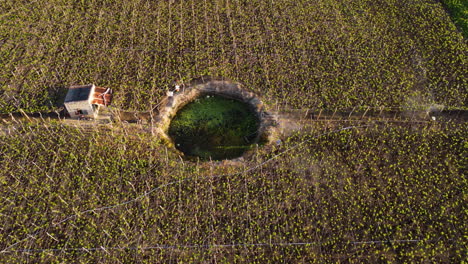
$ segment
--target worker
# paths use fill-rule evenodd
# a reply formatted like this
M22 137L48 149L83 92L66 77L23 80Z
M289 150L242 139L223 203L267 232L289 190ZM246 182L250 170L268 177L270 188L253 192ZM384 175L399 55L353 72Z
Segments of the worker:
M180 80L177 80L175 84L175 88L174 92L176 92L176 93L180 91Z
M280 146L282 143L281 139L277 139L279 140L275 140L277 141L275 142L277 146Z

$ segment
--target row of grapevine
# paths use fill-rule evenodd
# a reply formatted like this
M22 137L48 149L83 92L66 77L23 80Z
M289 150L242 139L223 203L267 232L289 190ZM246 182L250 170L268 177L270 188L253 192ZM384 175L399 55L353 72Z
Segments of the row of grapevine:
M411 126L382 125L323 134L323 129L299 133L287 139L278 147L268 146L251 155L243 166L218 166L214 164L181 161L163 146L141 134L131 136L109 135L102 133L82 134L79 130L58 126L25 125L14 134L1 138L0 173L2 203L0 207L0 219L3 224L0 235L0 258L4 262L24 260L50 262L61 261L86 262L140 261L147 262L234 262L320 262L324 261L369 262L383 261L400 262L460 262L464 257L466 221L464 191L467 185L463 170L464 165L466 125L448 124L429 124L418 130Z
M116 104L122 108L144 110L152 109L169 86L177 79L188 80L204 75L229 77L244 84L248 89L257 93L269 104L290 107L315 107L326 108L368 106L404 106L408 104L437 103L456 108L466 106L467 69L466 43L456 29L440 3L430 0L418 0L411 4L399 1L342 1L330 0L318 2L304 1L237 1L231 0L150 2L146 1L118 1L104 2L88 0L79 2L60 0L24 4L9 0L1 5L0 33L2 37L0 71L0 112L11 112L20 108L30 111L42 111L55 108L67 85L91 82L114 88L116 95Z

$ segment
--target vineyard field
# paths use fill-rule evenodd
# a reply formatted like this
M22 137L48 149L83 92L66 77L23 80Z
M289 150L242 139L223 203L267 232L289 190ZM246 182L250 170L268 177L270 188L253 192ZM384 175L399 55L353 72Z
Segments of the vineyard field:
M105 1L91 0L75 1L61 0L20 2L15 0L4 0L0 6L0 112L7 113L23 109L28 112L48 111L56 107L65 87L75 84L95 83L99 85L113 88L116 93L115 106L130 110L150 110L178 78L186 81L205 75L226 77L241 83L249 90L259 95L270 105L295 108L314 107L327 109L361 106L407 106L420 107L427 104L436 103L455 108L466 107L468 82L467 44L439 1L419 0L408 2L395 0L383 1L354 0L298 1L283 0L267 1L214 0L210 1Z
M466 6L463 1L449 0L294 0L79 0L1 0L0 5L0 235L0 263L461 263L467 259L467 200L468 43L466 37ZM98 116L70 118L63 105L68 86L89 84L112 89L111 107L88 106L99 110ZM181 111L203 97L207 99L207 105L185 113ZM224 155L214 159L212 150ZM206 137L202 139L198 131L206 131ZM194 151L199 145L207 148Z
M3 227L0 237L2 263L26 258L33 262L167 262L298 262L342 261L347 262L459 262L466 257L464 232L467 228L465 205L466 179L463 169L466 165L466 125L450 124L431 124L420 127L391 125L360 127L333 132L318 128L314 131L298 133L287 139L282 146L262 148L242 165L182 162L162 145L138 134L131 140L123 133L118 136L101 133L81 134L79 130L60 126L50 127L26 126L17 129L17 134L2 138L0 167L3 203L0 210Z

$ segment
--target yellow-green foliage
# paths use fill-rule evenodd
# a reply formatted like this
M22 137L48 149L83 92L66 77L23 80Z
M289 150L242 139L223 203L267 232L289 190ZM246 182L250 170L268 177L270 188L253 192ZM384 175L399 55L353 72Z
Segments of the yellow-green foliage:
M12 245L13 252L0 252L0 262L28 261L35 262L149 262L239 262L275 263L340 261L349 262L413 262L458 263L466 256L466 240L463 235L467 227L464 193L466 189L466 125L430 125L418 128L413 126L380 126L349 130L317 137L323 130L298 134L284 141L279 148L265 148L246 162L246 167L251 167L285 151L282 155L247 173L231 174L243 171L243 167L212 166L208 163L188 163L179 160L157 143L144 138L98 134L82 135L78 130L59 127L46 129L30 126L18 127L17 134L1 138L0 151L0 174L2 202L0 208L0 251ZM262 246L235 246L217 247L213 245L251 244L266 243ZM293 246L281 245L290 242L307 242L311 244ZM131 202L113 208L99 209L135 199ZM17 252L26 249L50 249L45 251ZM182 247L188 245L208 245L208 247ZM149 248L163 244L165 249ZM86 250L103 246L107 249ZM52 249L73 248L65 251ZM137 251L130 248L147 248Z
M378 125L319 136L326 130L318 128L283 139L281 146L268 146L252 154L242 165L222 166L184 161L148 135L115 130L87 132L53 123L46 125L17 124L0 130L0 263L31 262L114 263L118 262L179 263L229 263L356 262L460 263L466 256L466 155L467 124L440 124L435 122L429 125ZM187 80L203 75L229 77L260 96L265 103L283 108L337 108L365 106L402 106L437 103L452 107L466 107L468 82L467 45L439 1L363 0L275 0L137 1L63 0L35 1L2 0L0 4L0 112L27 111L47 111L55 107L69 84L93 83L113 88L117 108L151 110L175 79Z
M414 97L452 107L465 107L467 99L465 89L468 85L466 43L438 1L428 0L403 1L397 0L331 0L321 1L299 0L251 1L225 0L189 1L129 1L65 0L31 1L3 0L0 6L0 112L10 112L22 107L28 111L46 110L56 103L66 85L92 83L113 88L116 93L115 105L127 109L149 110L153 108L168 87L177 79L188 79L204 75L229 77L244 84L246 88L260 95L265 102L287 107L310 107L401 106Z

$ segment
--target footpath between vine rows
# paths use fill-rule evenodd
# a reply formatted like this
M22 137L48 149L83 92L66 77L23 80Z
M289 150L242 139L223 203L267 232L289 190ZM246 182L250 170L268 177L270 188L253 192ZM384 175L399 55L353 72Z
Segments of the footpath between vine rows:
M405 124L416 126L426 125L430 123L460 122L462 123L468 121L468 110L454 110L432 109L426 111L422 110L409 110L382 108L367 108L369 109L352 110L323 110L301 109L289 109L269 112L268 119L275 123L280 137L287 136L297 131L306 131L318 126L333 129L344 125L355 124L353 125ZM49 126L60 126L62 125L76 127L83 133L90 133L97 130L102 131L130 133L134 132L141 133L152 133L157 136L155 132L159 125L159 120L157 120L157 112L151 114L147 112L135 112L123 111L117 110L111 115L89 120L77 120L66 118L65 113L26 113L22 112L0 115L0 135L7 135L15 132L17 128L25 124Z

